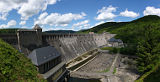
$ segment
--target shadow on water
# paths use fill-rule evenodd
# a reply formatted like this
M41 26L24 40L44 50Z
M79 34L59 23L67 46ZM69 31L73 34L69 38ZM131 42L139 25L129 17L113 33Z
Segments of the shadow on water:
M98 79L87 79L81 78L71 77L68 82L102 82Z

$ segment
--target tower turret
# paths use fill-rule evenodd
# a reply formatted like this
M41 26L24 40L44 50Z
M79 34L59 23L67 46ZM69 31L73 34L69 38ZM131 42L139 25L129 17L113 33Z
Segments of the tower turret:
M33 29L34 31L35 29L38 39L39 46L40 45L42 45L42 28L37 24L36 24Z
M39 32L42 32L42 28L37 24L36 24L33 29Z

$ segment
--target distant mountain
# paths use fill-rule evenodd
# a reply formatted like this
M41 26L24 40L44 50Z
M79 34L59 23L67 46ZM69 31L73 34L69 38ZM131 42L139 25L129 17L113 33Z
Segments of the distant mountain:
M108 32L112 33L117 34L116 38L122 39L125 43L134 43L138 40L136 39L144 36L139 36L142 34L140 33L144 31L144 27L149 26L149 25L155 27L160 28L160 17L155 15L147 15L149 16L145 16L141 18L128 22L107 22L94 27L90 29L84 30L79 31L78 33L87 33L92 32L99 33ZM130 38L131 37L133 38Z
M76 33L76 31L70 30L52 30L48 31L44 31L47 33ZM21 29L19 28L6 28L4 29L0 29L0 33L16 33L18 29Z
M70 30L52 30L48 31L44 31L47 33L76 33L76 31Z
M123 42L129 45L130 44L135 44L130 48L126 48L130 50L128 50L128 54L136 54L136 50L139 39L140 40L144 38L145 27L151 26L152 27L154 28L152 29L160 29L160 17L155 15L147 15L149 16L145 16L135 20L128 22L107 22L94 27L90 29L80 31L77 33L86 33L93 32L98 33L109 32L115 34L117 34L116 37L117 38L121 39Z
M114 31L118 30L117 31L123 28L129 28L138 27L136 26L141 27L139 25L143 26L142 27L146 25L153 25L153 26L157 24L160 24L160 17L155 15L147 15L149 16L145 16L141 18L131 21L127 22L107 22L96 26L90 29L82 30L79 31L79 33L86 33L90 32L101 33L105 31L109 32L113 32L113 30L115 34L116 32Z
M0 29L0 33L16 33L18 29L19 28L8 28L4 29Z
M86 33L90 32L101 33L104 31L106 31L107 28L111 27L113 28L111 29L116 28L120 26L122 26L128 23L129 22L107 22L102 24L101 24L94 27L90 29L82 30L81 30L78 32Z

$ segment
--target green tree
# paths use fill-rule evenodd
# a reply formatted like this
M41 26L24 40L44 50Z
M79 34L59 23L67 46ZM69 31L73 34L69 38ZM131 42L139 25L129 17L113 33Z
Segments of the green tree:
M143 37L140 39L139 40L137 48L137 56L138 54L137 64L139 72L142 72L143 73L150 70L150 68L151 70L158 61L159 63L159 57L160 49L159 51L160 46L159 41L160 34L159 30L156 29L158 28L154 28L151 26L146 26L148 27L144 27L144 31L143 34L144 32L144 37Z

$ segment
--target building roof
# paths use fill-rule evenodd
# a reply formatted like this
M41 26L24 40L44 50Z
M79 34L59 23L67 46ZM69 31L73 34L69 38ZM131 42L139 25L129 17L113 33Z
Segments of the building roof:
M39 29L43 29L37 24L36 24L33 29L36 29L34 30Z
M109 42L119 42L119 43L123 42L123 41L119 39L112 38L107 41Z
M49 61L54 59L59 56L60 56L60 52L59 54L58 52L54 47L50 46L46 47L44 47L33 50L28 56L29 59L31 59L32 63L37 66L41 65Z

